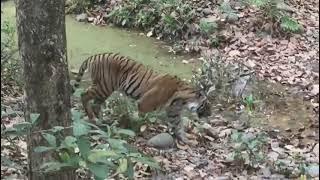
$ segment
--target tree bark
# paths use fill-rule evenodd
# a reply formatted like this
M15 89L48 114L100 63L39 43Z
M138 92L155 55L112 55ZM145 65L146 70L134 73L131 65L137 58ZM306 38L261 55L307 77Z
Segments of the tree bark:
M39 171L39 167L45 162L52 160L51 153L34 153L33 148L40 145L47 145L40 134L35 132L52 128L54 126L70 126L71 122L71 115L70 110L71 106L70 97L71 91L69 81L69 76L67 62L66 43L65 20L65 15L64 10L65 0L16 0L17 23L19 51L24 65L25 95L25 115L26 121L30 121L30 113L40 113L39 121L31 131L27 138L28 148L29 173L28 180L53 180L76 179L74 170L65 170L62 172L46 174Z

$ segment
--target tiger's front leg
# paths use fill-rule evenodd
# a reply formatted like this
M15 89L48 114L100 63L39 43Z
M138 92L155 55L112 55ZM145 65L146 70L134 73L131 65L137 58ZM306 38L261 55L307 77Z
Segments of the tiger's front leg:
M94 122L94 120L96 117L92 108L89 103L90 101L90 100L94 99L96 95L94 89L94 87L89 87L85 92L81 94L81 98L82 104L88 117L91 122Z
M169 121L169 122L173 127L176 138L186 144L190 144L190 142L185 131L185 128L183 122L181 118L181 114L183 107L183 103L181 100L177 100L179 101L174 102L168 107L167 107L166 111Z
M102 115L101 106L104 105L105 99L97 98L95 99L94 100L94 106L93 111L95 115L95 117L100 118L98 119L102 120Z

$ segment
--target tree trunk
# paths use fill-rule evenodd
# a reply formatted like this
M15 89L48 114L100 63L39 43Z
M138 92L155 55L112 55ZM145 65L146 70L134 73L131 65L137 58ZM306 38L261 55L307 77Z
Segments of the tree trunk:
M30 121L30 113L39 113L40 115L38 122L27 137L28 149L29 171L28 180L53 180L76 179L74 170L65 170L62 172L46 174L39 171L39 167L45 162L52 160L51 153L34 153L33 148L40 145L47 145L39 133L35 133L36 131L49 129L55 126L70 126L71 122L71 115L70 110L71 106L70 97L71 92L70 88L67 62L66 43L65 20L65 15L64 10L65 0L16 0L17 23L18 35L18 43L21 57L24 63L25 97L25 115L26 121Z

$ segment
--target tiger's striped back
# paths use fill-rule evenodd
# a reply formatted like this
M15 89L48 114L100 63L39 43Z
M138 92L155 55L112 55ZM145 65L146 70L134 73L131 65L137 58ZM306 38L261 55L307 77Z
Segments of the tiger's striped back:
M81 66L77 75L76 79L75 88L79 87L80 82L85 72L89 71L93 85L99 86L99 91L98 89L97 95L104 99L110 95L114 91L119 90L123 92L127 95L135 99L139 98L143 93L144 89L148 87L147 86L149 81L158 75L152 70L135 61L128 57L122 56L117 53L105 53L101 54L98 54L91 56L84 61Z

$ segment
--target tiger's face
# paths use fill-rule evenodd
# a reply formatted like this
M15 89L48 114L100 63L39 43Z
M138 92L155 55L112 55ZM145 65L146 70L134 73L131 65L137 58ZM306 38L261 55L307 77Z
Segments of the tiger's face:
M211 111L210 104L208 100L204 94L205 93L199 92L194 99L187 104L188 108L191 112L196 112L199 118L211 116L212 112Z

